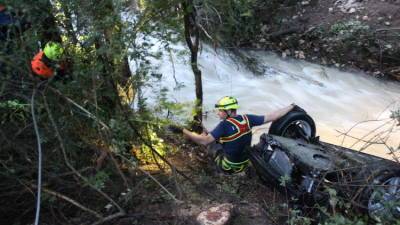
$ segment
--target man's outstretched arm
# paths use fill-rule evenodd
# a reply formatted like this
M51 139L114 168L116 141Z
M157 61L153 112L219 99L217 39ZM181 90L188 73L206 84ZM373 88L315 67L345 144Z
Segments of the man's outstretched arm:
M207 145L215 141L215 138L210 134L205 135L203 134L198 134L190 131L186 129L182 129L184 130L182 131L184 135L194 142L198 144L205 145Z
M293 102L292 104L288 106L277 110L267 114L264 117L264 123L272 122L280 118L285 115L295 107L295 105Z

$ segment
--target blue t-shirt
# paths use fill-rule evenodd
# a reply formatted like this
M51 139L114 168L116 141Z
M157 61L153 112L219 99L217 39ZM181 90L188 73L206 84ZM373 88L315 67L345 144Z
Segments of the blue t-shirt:
M0 12L0 25L9 25L13 23L14 22L10 14L8 13L4 10L5 11Z
M222 143L224 153L228 160L232 162L241 162L246 160L247 158L246 154L244 154L244 150L246 146L250 146L252 137L251 131L250 133L246 134L235 140L230 142L226 142ZM237 128L231 123L225 120L223 120L212 130L210 134L218 141L221 137L227 137L232 135L238 132ZM264 122L264 116L252 115L247 115L250 125L250 127L262 125ZM233 118L239 121L243 121L244 118L240 115L233 117Z
M12 24L14 22L13 19L10 14L6 12L6 10L5 10L1 12L0 13L0 41L2 42L7 40L7 33L9 29L9 27L8 26ZM2 65L0 64L0 66L4 66Z

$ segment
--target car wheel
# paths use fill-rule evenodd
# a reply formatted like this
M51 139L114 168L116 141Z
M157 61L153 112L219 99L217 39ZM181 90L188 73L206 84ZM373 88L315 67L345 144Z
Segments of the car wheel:
M304 139L308 141L313 138L315 138L316 128L314 120L307 114L305 110L297 106L294 109L279 119L273 122L270 127L268 133L271 134L290 138L295 139Z
M400 221L400 171L397 171L397 173L387 171L385 174L374 179L373 182L372 187L367 190L367 195L365 196L367 201L367 208L369 216L375 220L380 221L385 223L387 222Z

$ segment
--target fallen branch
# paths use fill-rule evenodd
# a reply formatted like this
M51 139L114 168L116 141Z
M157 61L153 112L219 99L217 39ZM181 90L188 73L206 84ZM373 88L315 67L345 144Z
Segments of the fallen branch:
M376 29L375 32L389 31L394 30L400 30L400 27L395 27L391 28L386 28Z
M109 130L110 128L103 122L95 116L90 112L80 105L71 99L65 96L58 90L54 88L50 87L48 88L54 93L63 98L68 102L72 104L82 111L87 114L88 117L95 120L101 125L105 128Z
M182 203L184 201L179 200L170 192L156 179L149 173L146 171L138 167L137 167L141 172L145 174L150 178L166 192L174 201L178 203Z
M45 188L43 188L43 190L44 192L54 196L58 198L62 199L83 210L93 215L98 218L103 218L103 216L93 210L90 209L84 206L75 200L67 196L55 191ZM36 185L32 185L33 188L37 188L37 186Z
M351 145L352 146L348 148L352 148L355 145L359 143L360 141L364 141L364 138L373 133L377 130L381 128L391 122L393 121L391 120L390 120L377 127L373 130L364 135L363 137L359 138L355 138L357 141ZM351 137L348 134L353 128L362 123L377 121L383 121L381 120L368 120L356 124L352 126L349 130L345 132L341 132L337 130L341 135L338 136L344 135L344 137L342 141L342 145L343 145L345 136L346 137L347 136ZM366 140L365 142L367 142Z
M177 199L174 195L170 192L156 179L148 172L138 167L135 166L137 165L133 165L133 163L128 159L124 156L123 155L119 155L120 157L128 163L135 167L150 178L166 192L175 202L181 203L182 201Z
M111 220L121 217L125 216L126 214L122 212L118 212L118 213L113 214L102 219L90 225L99 225Z

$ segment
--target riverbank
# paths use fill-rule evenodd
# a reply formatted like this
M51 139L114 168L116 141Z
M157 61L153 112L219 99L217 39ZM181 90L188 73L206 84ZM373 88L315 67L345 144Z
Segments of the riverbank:
M320 64L349 70L353 69L362 70L375 77L400 80L400 1L396 0L372 1L340 0L336 1L328 0L321 0L317 1L301 1L283 4L271 15L268 9L259 8L256 12L256 16L262 17L262 24L260 24L258 33L251 42L241 43L242 47L273 50L283 57L292 57Z

